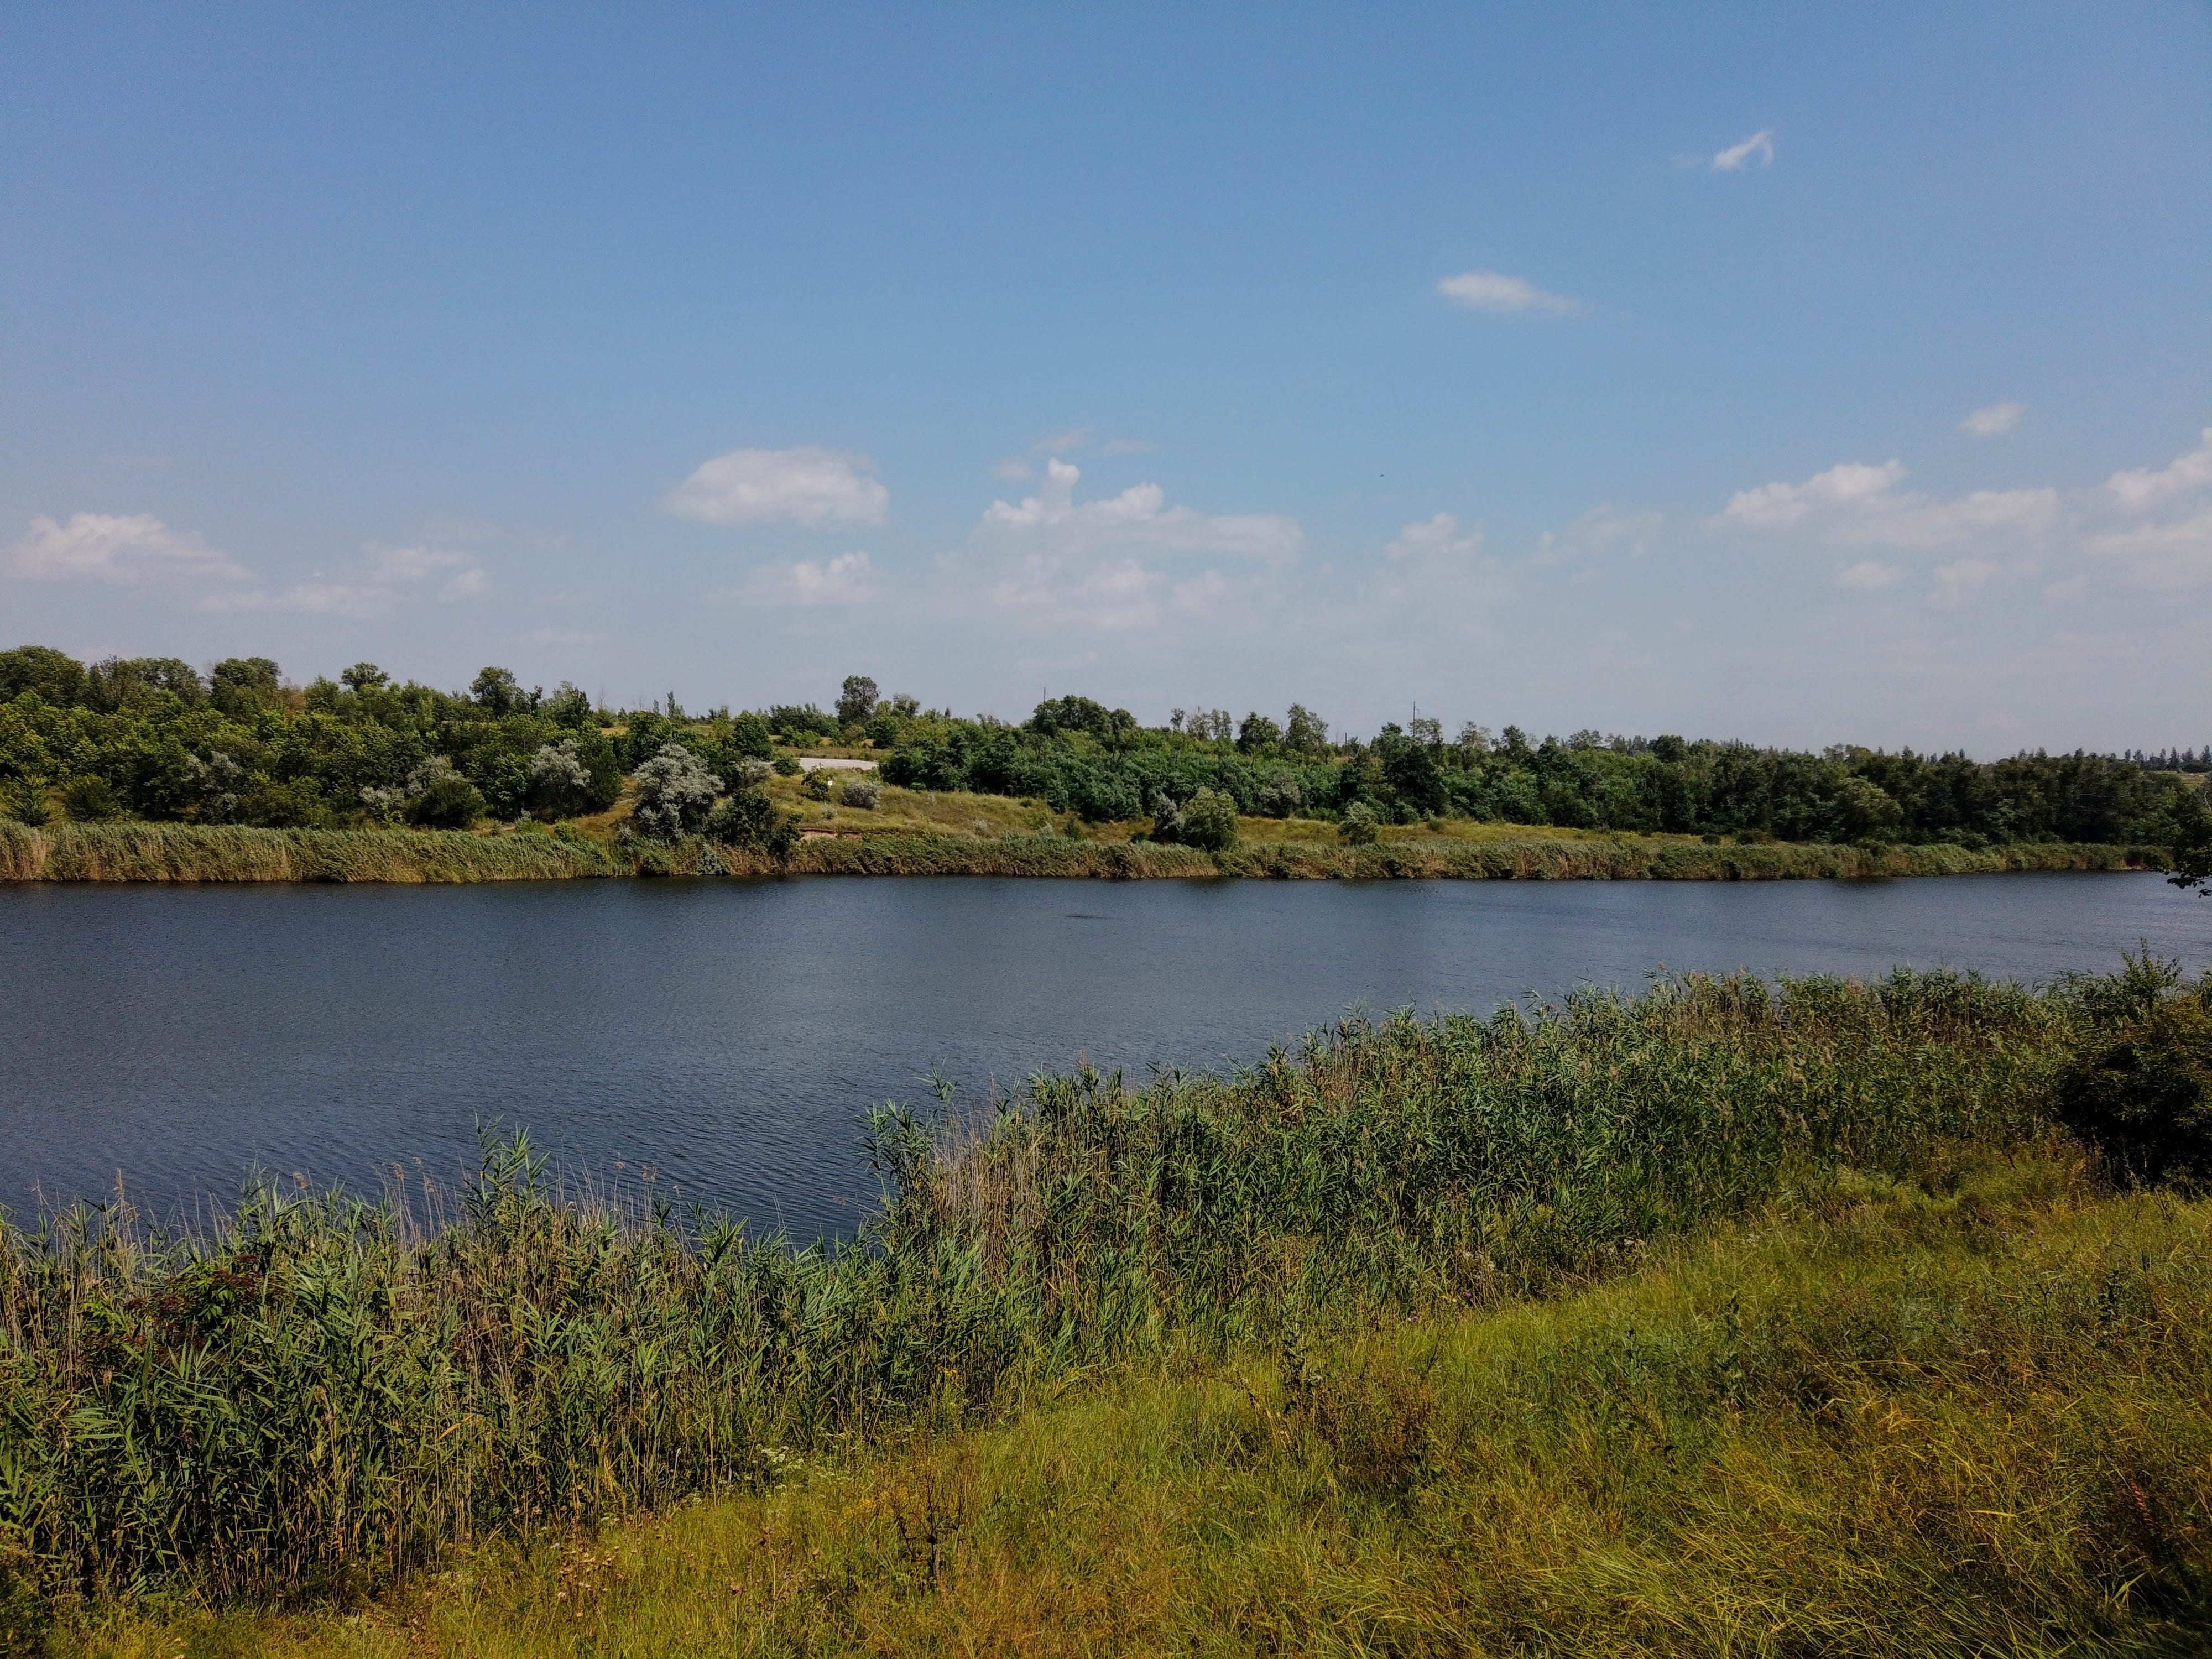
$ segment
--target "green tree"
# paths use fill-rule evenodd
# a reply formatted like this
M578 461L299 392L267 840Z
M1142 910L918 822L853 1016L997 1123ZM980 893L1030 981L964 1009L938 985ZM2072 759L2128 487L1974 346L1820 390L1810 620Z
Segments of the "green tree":
M1264 752L1282 742L1282 730L1270 719L1255 712L1249 712L1237 732L1236 746L1239 751L1247 754Z
M1185 844L1207 851L1224 850L1236 845L1239 833L1235 799L1224 792L1201 787L1182 809L1180 838Z
M82 665L58 650L39 646L27 646L0 653L0 702L12 701L27 691L36 694L43 702L58 708L76 704L82 695L86 676Z
M637 833L657 840L672 840L698 830L708 822L719 792L719 782L693 752L681 744L669 743L636 771L637 801L630 822Z
M489 665L479 672L471 686L471 696L478 707L495 718L503 718L531 707L534 700L522 690L516 677L509 669Z
M864 723L872 715L879 696L876 681L864 675L852 675L844 679L836 707L836 717L841 725Z
M1317 714L1297 703L1293 703L1289 709L1282 736L1284 745L1297 754L1316 756L1327 752L1328 723Z

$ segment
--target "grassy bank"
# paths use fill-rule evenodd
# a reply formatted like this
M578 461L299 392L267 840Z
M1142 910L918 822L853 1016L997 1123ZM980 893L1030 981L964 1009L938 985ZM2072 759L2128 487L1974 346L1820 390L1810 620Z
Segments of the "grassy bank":
M1121 839L1076 839L1047 831L993 835L839 833L802 839L787 860L696 841L671 847L527 831L491 834L409 830L304 830L131 823L31 827L0 821L0 881L118 882L299 881L441 883L641 875L969 875L1133 879L1158 878L1741 880L1961 874L2020 871L2106 871L2164 867L2161 848L2030 843L1983 849L1929 845L1878 848L1806 843L1708 844L1680 838L1550 835L1395 835L1368 847L1347 847L1310 836L1279 842L1249 841L1221 853Z
M1634 1267L1656 1243L1855 1170L1902 1175L1956 1141L2002 1148L2040 1133L2039 1109L2081 1025L2075 1001L1942 975L1880 983L1686 981L1629 1000L1595 994L1541 1013L1346 1025L1231 1078L1049 1076L960 1137L898 1113L878 1115L871 1133L887 1198L854 1244L794 1252L729 1227L566 1200L520 1152L502 1154L434 1225L383 1206L261 1192L214 1237L165 1239L109 1211L0 1233L0 1528L49 1589L103 1596L164 1582L219 1598L365 1589L433 1561L452 1543L523 1535L770 1478L782 1464L925 1424L947 1429L1003 1415L1096 1368L1273 1346L1287 1334L1528 1296Z
M2212 1616L2212 1205L2103 1193L2079 1157L2044 1146L1933 1164L1907 1182L1838 1178L1669 1248L1616 1279L1547 1302L1452 1312L1218 1359L1186 1353L1033 1407L1005 1424L913 1434L877 1453L792 1461L766 1488L532 1546L490 1546L354 1615L139 1610L96 1621L69 1650L128 1659L183 1653L461 1656L919 1653L1808 1655L2173 1654L2201 1652Z

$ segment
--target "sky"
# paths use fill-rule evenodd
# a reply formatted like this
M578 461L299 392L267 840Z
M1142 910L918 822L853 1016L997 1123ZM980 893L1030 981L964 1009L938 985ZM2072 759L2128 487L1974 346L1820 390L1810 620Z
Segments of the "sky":
M2212 7L2203 4L1633 8L1356 5L99 7L22 3L0 9L0 646L44 642L79 655L271 656L300 681L360 661L455 688L489 662L623 703L829 702L854 672L934 706L1019 719L1042 694L1085 693L1159 722L1172 708L1314 708L1349 733L1403 720L2000 752L2212 742Z

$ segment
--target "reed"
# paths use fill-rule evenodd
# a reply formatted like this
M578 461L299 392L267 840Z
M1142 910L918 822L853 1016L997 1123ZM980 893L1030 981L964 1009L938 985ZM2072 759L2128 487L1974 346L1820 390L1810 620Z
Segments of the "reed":
M644 840L620 847L537 833L477 835L451 831L272 830L148 823L63 824L40 830L0 821L0 881L220 882L224 881L463 882L637 875L984 876L1129 879L1229 877L1286 879L1622 879L1743 880L1924 876L2027 871L2117 871L2165 868L2163 848L2063 843L2021 843L1977 850L1936 844L1866 848L1819 843L1721 844L1633 837L1393 838L1367 847L1260 841L1212 854L1174 844L1073 840L1057 836L841 835L802 839L787 860L693 840L666 846Z
M65 824L43 829L0 822L0 881L106 882L300 882L460 883L604 876L629 871L595 842L535 833L481 836L458 831L282 830L143 823Z
M1876 984L1695 979L1478 1018L1352 1020L1229 1076L1043 1076L968 1124L887 1108L869 1119L867 1146L886 1188L856 1238L795 1249L726 1222L563 1190L523 1142L497 1149L447 1212L261 1188L211 1231L167 1234L115 1206L0 1228L0 1554L16 1549L46 1592L110 1595L168 1583L218 1600L352 1589L388 1582L459 1541L519 1537L771 1478L794 1456L865 1443L902 1425L957 1425L1007 1413L1088 1368L1175 1351L1217 1355L1372 1313L1483 1304L1613 1274L1681 1230L1834 1182L1837 1170L1905 1171L1961 1141L2001 1146L2030 1133L2081 1022L2075 999L1949 975L1898 975Z

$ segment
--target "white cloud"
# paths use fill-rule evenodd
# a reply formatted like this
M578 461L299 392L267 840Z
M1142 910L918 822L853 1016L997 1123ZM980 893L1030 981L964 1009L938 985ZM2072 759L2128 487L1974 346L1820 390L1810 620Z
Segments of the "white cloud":
M1710 165L1713 170L1732 172L1742 169L1754 155L1759 158L1762 167L1771 166L1775 156L1775 146L1771 129L1762 129L1734 145L1723 149L1713 156Z
M780 450L739 449L708 460L664 500L664 509L676 516L720 526L738 526L787 520L814 528L828 523L878 525L886 520L890 497L886 488L867 474L866 459L853 453L810 447Z
M1996 575L2053 563L2078 567L2045 588L2054 602L2081 600L2114 581L2151 592L2173 592L2212 584L2212 428L2204 429L2196 447L2160 468L2115 471L2100 486L2065 492L2049 487L1973 492L1951 499L1935 499L1902 488L1906 474L1901 462L1843 464L1798 483L1776 482L1736 493L1707 527L1825 548L1860 548L1953 555L1950 563L1932 569L1934 603L1954 606L1987 586ZM1893 567L1871 559L1848 566L1837 577L1846 587L1871 588L1898 580Z
M209 547L197 533L173 531L152 514L118 515L77 512L64 525L47 516L34 516L25 536L0 552L0 564L20 576L37 580L93 579L124 583L143 580L227 580L242 578L248 573L226 556Z
M1472 308L1499 313L1536 312L1560 314L1572 313L1582 309L1580 301L1540 289L1521 278L1492 271L1476 270L1441 279L1436 286L1438 293L1454 302Z
M1091 627L1115 633L1196 621L1234 626L1272 608L1279 599L1279 571L1300 551L1304 535L1296 519L1277 514L1210 514L1168 501L1158 483L1139 483L1114 495L1085 501L1074 499L1081 470L1054 456L1036 493L1015 502L996 500L983 514L972 537L975 556L940 561L940 575L957 608L976 607L1042 626ZM1233 572L1211 568L1177 574L1169 560L1232 560Z
M2021 542L2045 536L2062 518L2058 491L2048 488L1976 492L1946 501L1898 489L1907 474L1901 463L1893 459L1881 464L1844 463L1798 483L1776 482L1737 493L1711 524L1717 528L1756 533L1790 532L1837 545L1929 550L1994 538Z
M1046 479L1039 492L1016 503L996 500L984 514L978 532L992 538L1037 544L1063 556L1109 547L1134 547L1167 552L1221 555L1273 560L1294 556L1303 541L1303 532L1295 518L1272 514L1206 514L1183 506L1167 506L1161 486L1149 483L1133 485L1117 495L1077 504L1073 492L1082 474L1078 467L1054 458L1048 461Z
M1960 430L1982 438L2010 433L2027 410L2026 404L2016 402L2003 402L1975 410L1960 422Z
M385 617L420 599L426 586L443 577L437 592L441 600L474 598L490 591L489 574L468 553L451 549L421 546L393 547L371 545L359 578L333 579L323 574L277 592L257 589L211 597L202 603L202 609L227 611L286 612L364 620Z
M1905 573L1900 568L1872 560L1863 560L1840 569L1835 577L1838 586L1857 591L1874 592L1890 586L1903 578Z
M1533 562L1539 565L1559 564L1577 557L1602 556L1616 546L1626 545L1630 559L1643 558L1664 522L1663 514L1654 509L1617 510L1607 503L1586 511L1558 533L1547 530L1541 534Z
M1386 547L1386 555L1394 561L1417 560L1455 561L1470 558L1480 551L1486 535L1480 526L1463 532L1455 514L1440 512L1427 520L1403 526L1398 537Z
M2212 485L2212 427L2202 431L2199 446L2159 471L2140 469L2115 472L2104 486L2123 514L2144 514L2179 498L2204 491Z
M1424 622L1462 629L1511 598L1510 580L1499 561L1484 555L1486 535L1480 525L1463 528L1455 514L1441 512L1425 520L1406 525L1385 550L1386 562L1366 588L1361 610L1370 616L1419 611Z
M1933 574L1936 585L1930 601L1940 607L1955 607L1982 590L2002 568L1996 561L1970 556L1936 567Z
M803 560L755 569L747 586L735 595L754 605L783 607L863 605L878 597L871 557L866 551L853 551L825 561Z

